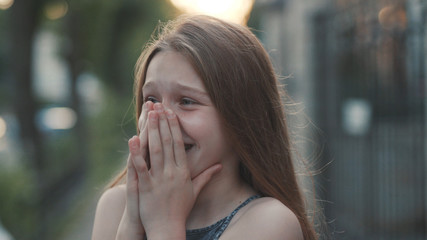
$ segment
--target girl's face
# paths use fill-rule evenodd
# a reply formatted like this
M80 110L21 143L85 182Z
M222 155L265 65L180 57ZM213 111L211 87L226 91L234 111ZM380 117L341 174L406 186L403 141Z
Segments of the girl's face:
M214 164L219 162L226 163L236 160L236 156L229 143L220 121L219 115L216 109L213 105L201 79L187 59L180 54L174 51L161 51L154 56L149 65L147 70L145 83L142 89L145 103L146 101L161 102L165 107L174 111L177 116L181 126L182 135L186 150L188 163L192 177L196 176L204 170Z

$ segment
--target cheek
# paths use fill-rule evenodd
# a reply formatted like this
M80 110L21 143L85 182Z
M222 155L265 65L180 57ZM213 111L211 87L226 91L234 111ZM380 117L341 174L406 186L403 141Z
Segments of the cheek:
M195 112L182 112L184 113L179 113L177 114L179 121L181 125L182 131L190 137L197 141L200 139L196 139L204 135L203 133L209 130L209 126L210 126L209 122L206 122L206 117L203 117L203 114L199 114Z
M206 151L221 149L223 148L222 145L227 145L226 143L227 139L222 128L218 118L214 113L210 112L201 112L196 111L192 112L186 112L178 115L182 130L184 135L186 135L195 141L201 147Z

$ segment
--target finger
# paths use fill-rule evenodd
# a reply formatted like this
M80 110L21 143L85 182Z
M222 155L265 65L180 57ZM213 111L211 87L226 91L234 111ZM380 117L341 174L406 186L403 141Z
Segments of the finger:
M138 121L138 128L141 132L146 126L146 124L148 117L148 112L154 109L153 108L154 103L150 101L146 101L142 106L141 112Z
M149 167L150 167L148 154L147 147L148 143L147 128L147 124L146 124L148 116L148 112L154 109L153 108L154 103L150 101L146 101L148 102L144 103L142 109L141 114L139 118L138 124L140 143L140 147L142 150L142 155L145 160L146 158L146 162L148 166Z
M148 114L149 111L153 110L153 105L154 103L150 101L148 101L144 103L142 107L141 113L138 120L138 128L140 132L146 127L146 123Z
M139 188L140 188L149 181L149 178L147 165L145 161L142 157L141 150L139 147L140 146L139 139L136 135L129 140L129 143L130 157L133 164L134 168L137 175Z
M131 155L129 154L127 162L127 180L126 184L128 192L128 194L134 192L132 191L137 190L137 179L138 181L136 170L134 166L133 162L131 158ZM132 195L128 195L128 199L132 199Z
M212 166L205 170L193 179L193 187L195 196L197 197L201 190L211 179L213 175L217 173L222 169L222 165L218 164L216 164Z
M138 180L136 170L134 166L133 161L131 158L131 154L129 154L127 164L127 171L126 192L126 207L129 211L127 212L129 213L131 218L134 219L138 219L139 217L138 208L139 210L138 203L139 199L138 194Z
M165 114L162 110L159 114L159 127L162 145L163 150L163 154L164 164L165 168L169 167L176 166L174 155L172 137L168 122L168 120Z
M153 102L149 101L147 101L147 102L143 104L140 116L139 115L138 126L140 140L142 140L143 132L147 127L147 123L148 113L149 111L153 110Z
M158 113L154 111L150 111L149 113L148 128L148 141L150 158L151 170L154 174L163 170L163 151L159 133L158 114Z
M166 112L170 129L172 135L173 143L173 150L175 158L176 163L178 166L185 167L187 166L187 156L186 156L184 144L182 139L182 135L178 120L172 110L168 109Z
M141 150L141 154L144 159L145 159L148 166L149 168L150 166L149 156L148 147L148 130L146 125L143 130L140 133L139 138L140 142L139 147Z

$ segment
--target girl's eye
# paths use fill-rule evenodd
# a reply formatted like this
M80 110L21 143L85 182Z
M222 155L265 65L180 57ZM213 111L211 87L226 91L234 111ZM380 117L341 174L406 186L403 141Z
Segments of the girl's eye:
M157 99L151 96L147 97L145 100L145 102L150 101L154 103L160 102L157 100Z
M181 104L184 105L192 105L196 103L194 100L188 98L184 98L181 100Z

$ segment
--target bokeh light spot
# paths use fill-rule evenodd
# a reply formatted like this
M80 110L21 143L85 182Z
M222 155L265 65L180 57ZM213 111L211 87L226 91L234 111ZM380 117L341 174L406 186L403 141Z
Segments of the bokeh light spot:
M63 130L72 128L76 124L77 118L76 113L71 108L61 107L54 107L44 110L44 111L42 115L42 123L46 128L54 130Z
M68 11L68 6L67 2L62 0L63 1L59 1L48 4L45 9L45 13L47 18L51 20L56 20L65 16Z
M407 24L406 13L405 9L401 6L393 5L388 5L380 10L378 14L378 20L380 24L384 29L391 30L401 30L405 29Z
M0 8L1 10L5 10L9 8L13 5L14 1L15 0L0 0Z
M1 117L0 118L0 138L4 137L6 133L7 127L6 121Z

